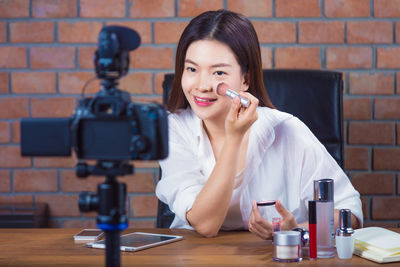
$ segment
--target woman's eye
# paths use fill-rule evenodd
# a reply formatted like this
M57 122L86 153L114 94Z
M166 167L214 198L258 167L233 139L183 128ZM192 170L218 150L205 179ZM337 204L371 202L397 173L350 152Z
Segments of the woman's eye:
M187 70L190 72L194 72L197 70L195 68L191 67L187 67Z
M227 73L224 72L222 71L217 71L214 73L218 76L221 76Z

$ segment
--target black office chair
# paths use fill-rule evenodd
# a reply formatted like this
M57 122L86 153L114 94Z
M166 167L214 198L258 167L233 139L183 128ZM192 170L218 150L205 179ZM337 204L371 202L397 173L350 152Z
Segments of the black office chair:
M297 117L306 124L327 150L342 168L344 160L343 151L342 97L343 91L343 86L342 73L329 71L313 70L288 70L278 69L276 70L263 70L263 77L265 86L271 101L275 106L279 110L287 112ZM168 228L174 218L174 213L169 210L168 205L160 201L158 202L157 228ZM163 101L165 104L172 86L173 74L166 74L163 84Z

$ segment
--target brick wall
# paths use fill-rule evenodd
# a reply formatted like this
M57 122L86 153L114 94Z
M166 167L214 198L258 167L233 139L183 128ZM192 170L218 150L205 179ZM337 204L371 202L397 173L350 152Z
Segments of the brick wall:
M77 196L81 190L95 190L97 184L105 179L93 177L83 180L76 178L74 172L76 158L21 158L19 148L19 119L23 117L69 117L75 106L75 99L79 94L84 83L94 75L92 60L99 31L103 25L117 24L132 27L139 32L142 38L142 46L131 54L131 73L121 80L120 87L132 93L135 100L161 101L161 84L164 73L173 71L173 60L178 39L183 29L190 19L203 11L224 8L243 13L251 18L259 35L261 45L264 68L303 68L336 70L344 73L345 81L344 116L346 142L345 155L345 170L362 196L366 225L399 227L400 219L400 52L400 0L133 0L0 0L0 203L15 202L49 202L53 227L74 227L93 226L95 213L87 214L80 213L77 206ZM119 179L128 183L130 210L130 227L154 227L157 206L154 194L155 183L158 178L157 164L153 162L136 162L136 176ZM93 82L86 90L91 95L99 89L99 82Z

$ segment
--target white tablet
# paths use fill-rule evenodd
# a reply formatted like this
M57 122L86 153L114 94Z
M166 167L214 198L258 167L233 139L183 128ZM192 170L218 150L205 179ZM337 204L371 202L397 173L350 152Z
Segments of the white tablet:
M179 236L169 235L150 233L138 232L122 235L120 239L120 251L137 251L169 243L184 239L183 236ZM95 242L86 244L87 247L105 249L105 240Z

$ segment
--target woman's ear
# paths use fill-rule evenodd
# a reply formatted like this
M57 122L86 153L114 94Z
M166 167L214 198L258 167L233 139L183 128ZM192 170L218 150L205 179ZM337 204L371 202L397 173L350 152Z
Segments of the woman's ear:
M243 92L248 90L249 88L249 83L250 85L249 78L250 76L248 72L246 74L245 73L243 77L244 79L243 78L242 90L240 91L244 91Z

